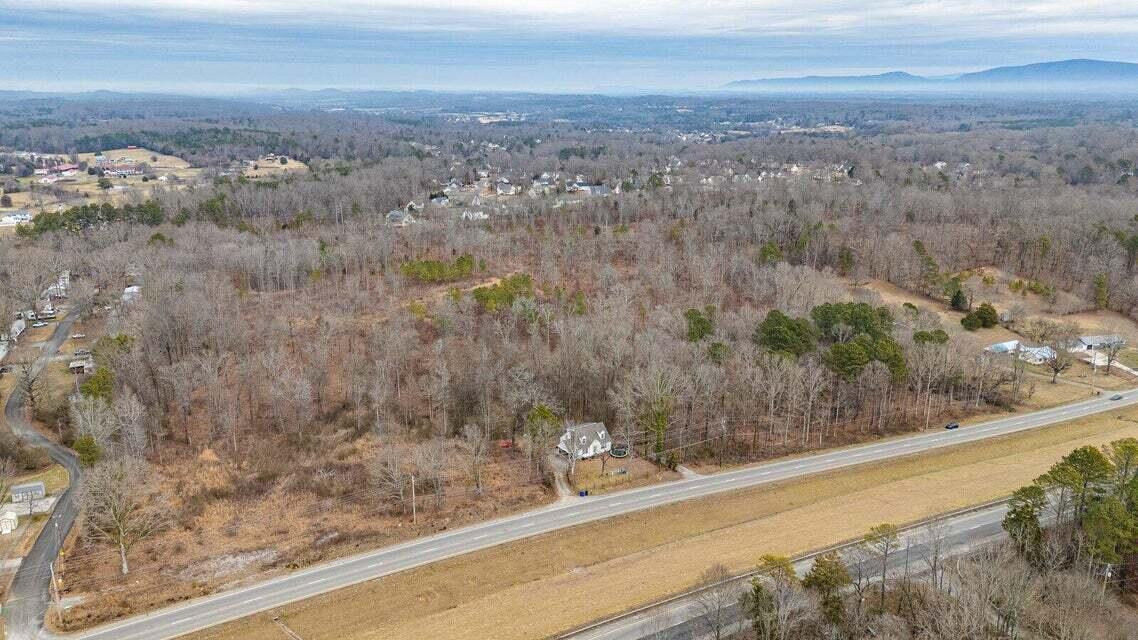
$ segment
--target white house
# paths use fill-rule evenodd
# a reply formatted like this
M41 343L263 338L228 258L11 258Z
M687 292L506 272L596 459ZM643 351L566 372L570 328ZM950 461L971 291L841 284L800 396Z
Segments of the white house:
M19 524L19 520L18 516L14 511L6 510L0 514L0 535L6 535L10 534L16 530Z
M133 285L125 288L121 297L122 302L126 304L136 302L141 296L141 287L137 285Z
M1049 347L1045 346L1039 347L1021 347L1019 357L1028 363L1038 365L1054 359L1056 355L1055 351Z
M559 441L558 448L561 452L567 455L571 453L575 459L587 459L610 451L612 447L611 439L604 424L597 422L584 423L567 426Z

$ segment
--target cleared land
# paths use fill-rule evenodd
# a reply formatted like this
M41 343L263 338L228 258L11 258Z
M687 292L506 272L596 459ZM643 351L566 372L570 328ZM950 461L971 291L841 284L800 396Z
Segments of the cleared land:
M497 638L538 638L663 597L689 587L709 564L721 561L737 572L753 566L762 553L794 554L857 536L879 521L906 522L1003 496L1032 479L1074 447L1138 435L1138 410L1131 409L1026 433L811 478L684 503L583 526L468 555L341 590L190 636L194 640L221 639L276 640L282 631L271 620L278 613L301 637L366 639L400 637Z

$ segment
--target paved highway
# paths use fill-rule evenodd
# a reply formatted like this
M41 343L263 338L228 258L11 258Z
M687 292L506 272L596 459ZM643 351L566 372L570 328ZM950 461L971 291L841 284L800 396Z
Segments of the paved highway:
M973 442L1113 410L1138 402L1138 390L1124 392L1120 401L1110 401L1107 395L1065 406L1013 416L955 430L931 432L743 468L737 470L579 500L455 530L291 573L262 583L225 592L68 636L77 640L164 640L364 581L466 553L542 533L680 501L866 463L880 461L962 443Z
M707 635L710 629L704 621L695 594L670 600L657 606L651 606L630 615L620 616L559 637L559 640L689 640ZM1001 524L1007 508L1005 503L943 519L943 556L947 557L963 553L980 545L1002 538L1004 534ZM911 573L918 574L925 571L921 559L927 550L923 535L924 527L912 527L902 534L901 549L890 558L889 570L891 574L902 574L908 561ZM739 631L745 624L738 605L730 605L725 616L731 631ZM870 558L862 561L870 564L864 568L865 575L877 575L881 571L878 560ZM793 563L799 575L805 575L813 563L813 557ZM749 578L739 579L735 589L741 596L749 587Z
M15 576L4 607L4 613L9 640L22 640L36 637L42 627L44 615L50 601L50 574L46 568L58 555L61 541L66 539L77 514L73 491L81 474L75 455L68 449L45 438L24 419L24 399L22 391L17 386L10 395L4 409L7 423L12 431L26 443L46 449L54 461L67 469L71 479L70 485L56 503L51 520L45 526ZM41 346L41 354L32 367L39 372L54 357L60 346L68 337L78 314L72 310L57 325L51 337Z

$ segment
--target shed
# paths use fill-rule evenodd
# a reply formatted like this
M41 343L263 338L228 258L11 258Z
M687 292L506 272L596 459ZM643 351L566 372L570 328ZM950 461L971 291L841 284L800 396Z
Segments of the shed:
M0 535L6 535L10 534L16 530L19 524L19 520L18 516L14 511L6 510L0 514Z
M604 424L599 422L568 425L561 437L557 448L568 456L572 452L575 459L587 459L610 451L612 447L611 439Z
M11 488L12 502L29 502L42 499L46 497L46 491L45 484L41 481L37 481L15 485Z

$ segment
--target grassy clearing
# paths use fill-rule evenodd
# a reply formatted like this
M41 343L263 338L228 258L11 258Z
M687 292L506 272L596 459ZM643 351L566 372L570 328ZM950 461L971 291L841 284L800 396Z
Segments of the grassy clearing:
M189 636L195 640L276 640L280 632L270 619L279 613L302 637L368 639L402 637L493 638L537 638L676 593L691 585L706 566L719 561L740 572L753 565L762 553L794 554L857 536L881 521L906 522L999 497L1030 481L1073 447L1138 435L1138 410L1128 409L1117 415L1102 415L1053 427L810 478L673 505L574 528L467 555L348 588Z
M41 471L20 476L15 479L12 483L17 484L38 481L43 481L48 495L57 495L63 492L67 487L69 483L69 475L66 469L60 465L56 464L52 465Z

